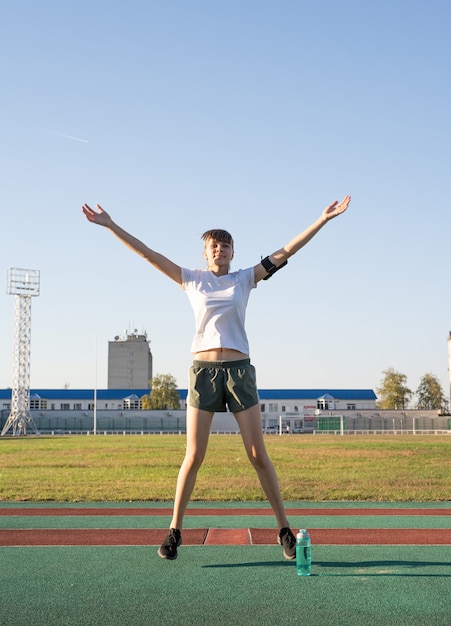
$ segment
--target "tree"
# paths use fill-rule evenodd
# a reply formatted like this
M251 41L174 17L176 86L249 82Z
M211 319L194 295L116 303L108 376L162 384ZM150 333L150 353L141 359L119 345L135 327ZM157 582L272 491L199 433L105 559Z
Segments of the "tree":
M179 405L180 397L177 388L176 379L170 374L157 374L150 382L151 391L150 396L144 396L142 400L143 409L161 409L165 410L172 409L179 409Z
M445 415L448 411L448 403L440 383L437 377L430 373L426 373L421 379L416 392L418 400L417 405L417 409L436 410Z
M380 398L377 404L378 407L382 409L404 409L413 394L413 392L406 386L407 378L404 374L398 372L393 368L389 368L383 372L384 377L381 382L381 387L376 390Z

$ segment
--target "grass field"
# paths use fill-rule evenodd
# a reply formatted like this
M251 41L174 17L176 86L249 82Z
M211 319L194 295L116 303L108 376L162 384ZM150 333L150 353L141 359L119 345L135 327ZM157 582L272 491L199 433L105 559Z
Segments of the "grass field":
M173 498L177 473L184 455L185 437L177 435L153 436L101 436L23 437L0 439L0 501L169 501ZM451 438L447 436L320 436L266 436L267 448L278 473L284 499L318 501L343 500L368 501L447 501L451 499L451 473L449 469ZM265 499L254 471L248 461L239 435L211 435L207 456L199 474L192 500L219 501L256 501Z

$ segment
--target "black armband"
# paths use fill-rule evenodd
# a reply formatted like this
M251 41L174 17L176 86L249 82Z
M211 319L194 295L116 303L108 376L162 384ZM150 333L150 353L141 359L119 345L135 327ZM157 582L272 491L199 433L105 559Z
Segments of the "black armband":
M268 280L273 274L286 265L288 261L286 259L279 267L275 266L269 258L269 256L268 256L261 260L261 263L268 274L263 280Z

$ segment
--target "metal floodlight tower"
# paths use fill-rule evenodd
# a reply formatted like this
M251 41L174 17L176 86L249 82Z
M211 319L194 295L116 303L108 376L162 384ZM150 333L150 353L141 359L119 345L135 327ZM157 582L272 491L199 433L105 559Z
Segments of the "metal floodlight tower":
M13 355L13 380L11 404L11 412L1 432L1 436L5 435L11 427L14 435L26 435L28 424L38 434L36 426L30 412L30 354L31 332L31 298L39 295L40 285L40 275L38 270L12 268L8 270L7 293L15 296L14 344Z

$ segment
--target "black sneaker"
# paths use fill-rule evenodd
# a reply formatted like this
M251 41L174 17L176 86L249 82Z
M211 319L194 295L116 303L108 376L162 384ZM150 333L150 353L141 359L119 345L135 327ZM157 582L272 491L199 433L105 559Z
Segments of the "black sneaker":
M180 530L171 528L169 532L164 541L158 550L158 554L161 558L165 559L174 560L177 558L177 547L181 545L182 541Z
M286 559L291 560L295 559L296 555L296 540L290 528L286 527L281 529L278 536L278 542L283 548L283 554Z

